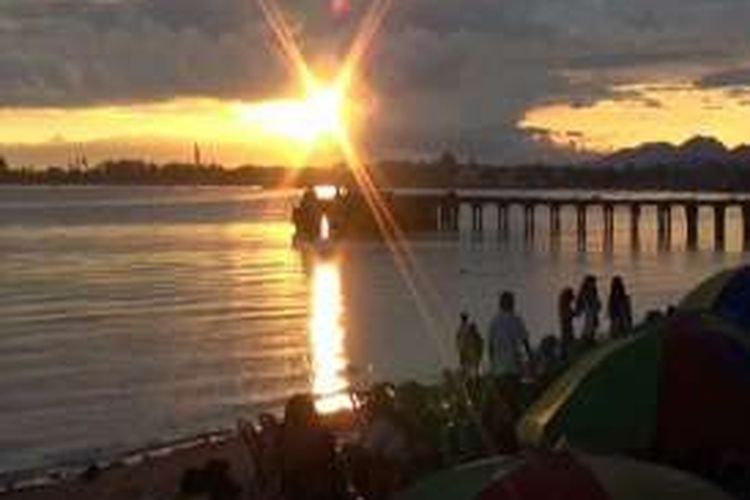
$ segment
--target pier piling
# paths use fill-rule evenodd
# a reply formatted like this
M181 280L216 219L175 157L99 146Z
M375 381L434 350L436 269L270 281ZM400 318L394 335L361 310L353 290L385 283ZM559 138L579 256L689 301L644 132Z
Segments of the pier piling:
M689 203L684 205L686 224L686 247L690 250L695 250L698 245L698 232L699 214L698 205L695 203Z
M535 205L531 203L524 204L524 234L526 242L533 241L535 233Z
M671 245L671 205L668 203L661 203L657 205L657 227L658 245L660 249L669 249Z
M508 212L509 208L507 204L503 203L497 203L497 217L498 233L501 238L506 239L509 237L509 221Z
M725 219L726 205L722 203L718 203L714 205L714 230L715 248L718 250L723 250L725 246Z
M559 237L561 231L561 227L560 204L556 203L549 204L549 208L550 224L549 222L551 236L555 238Z
M584 203L580 203L576 205L577 219L577 239L578 249L581 251L585 251L587 246L587 205Z
M602 205L602 211L604 222L604 245L605 249L610 250L614 247L614 205L611 203L606 203Z
M483 209L482 205L474 202L471 206L472 210L472 229L476 232L483 232Z
M630 206L630 227L631 245L633 249L637 250L640 246L640 227L641 205L638 203L632 203Z

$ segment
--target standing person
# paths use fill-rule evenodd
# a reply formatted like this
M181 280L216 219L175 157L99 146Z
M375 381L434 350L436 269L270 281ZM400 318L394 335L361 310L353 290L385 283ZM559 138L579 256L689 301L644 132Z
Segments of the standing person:
M627 294L623 280L620 276L616 276L612 279L608 305L608 314L610 321L610 336L613 338L618 338L626 336L631 330L633 325L632 318L632 308L630 296Z
M584 319L584 323L582 331L582 339L589 346L595 342L595 338L599 325L599 315L602 305L599 296L596 282L596 278L592 275L587 275L583 281L576 300L576 315L583 315Z
M465 311L460 312L460 322L455 334L456 350L458 354L459 360L459 367L462 371L464 367L464 357L463 359L464 348L463 350L465 339L468 335L469 321L469 314Z
M561 358L564 363L569 359L575 339L573 320L575 316L574 304L575 296L572 288L566 287L561 291L558 301L558 314L561 337Z
M479 369L484 351L483 340L474 322L468 322L468 313L461 313L461 322L456 337L456 341L460 364L461 374L467 380L476 380L479 375Z
M491 322L488 331L488 340L490 368L490 372L497 382L499 390L503 393L513 417L518 415L520 408L518 397L521 377L523 370L523 353L530 364L532 357L528 332L523 321L515 312L515 296L510 292L506 291L501 294L499 302L499 310Z
M320 236L322 214L320 204L313 188L309 185L304 192L302 198L298 207L299 211L299 216L302 227L302 234L308 239L313 240L317 240Z

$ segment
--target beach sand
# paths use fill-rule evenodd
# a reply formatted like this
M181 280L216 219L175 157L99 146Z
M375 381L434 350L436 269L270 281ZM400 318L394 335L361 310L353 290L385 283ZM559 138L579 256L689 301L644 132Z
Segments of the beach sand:
M166 448L156 448L133 453L116 464L102 469L96 478L89 480L79 477L71 477L49 485L25 488L0 494L0 500L170 500L184 497L178 496L181 481L184 471L190 468L202 468L211 460L225 460L229 465L229 476L241 486L240 499L258 498L255 477L255 463L250 452L237 431L226 431L197 438ZM334 433L340 445L355 439L356 419L354 412L344 411L322 416L324 426Z
M237 436L220 440L207 440L161 456L153 452L145 454L139 463L127 465L116 465L101 471L95 479L71 478L52 485L28 488L20 491L11 491L0 496L4 500L172 500L178 497L180 482L184 471L190 467L199 468L205 466L208 461L214 459L226 460L230 467L230 475L242 488L241 498L252 498L248 495L252 490L254 469L252 458Z

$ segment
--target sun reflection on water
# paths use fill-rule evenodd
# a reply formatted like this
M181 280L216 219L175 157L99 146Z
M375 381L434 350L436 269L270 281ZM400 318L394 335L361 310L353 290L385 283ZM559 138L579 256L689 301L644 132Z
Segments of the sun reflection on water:
M312 277L312 311L310 321L310 335L312 370L312 389L317 398L317 409L325 414L350 407L351 402L346 391L348 384L345 374L347 366L347 360L344 347L345 331L343 324L343 301L339 263L332 259L320 259L314 263Z

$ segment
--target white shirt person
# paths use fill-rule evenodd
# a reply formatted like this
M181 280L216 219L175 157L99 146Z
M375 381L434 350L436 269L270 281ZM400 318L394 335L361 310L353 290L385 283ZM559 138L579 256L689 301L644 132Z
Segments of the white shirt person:
M490 374L497 377L505 376L520 377L523 371L523 354L531 361L531 352L528 331L522 319L514 312L515 302L513 294L505 291L500 298L500 309L491 322L488 331L488 339Z

